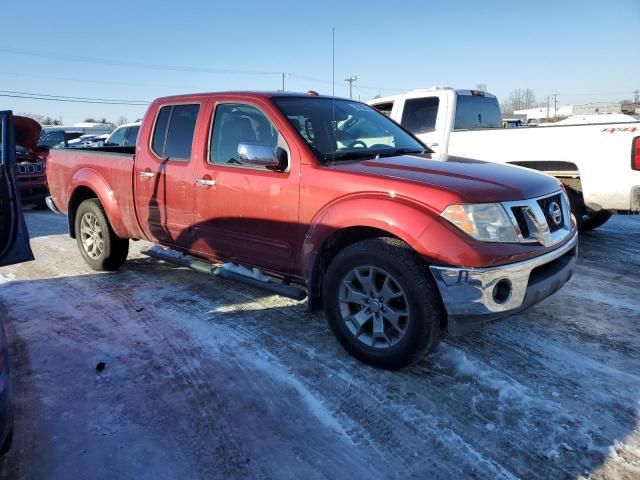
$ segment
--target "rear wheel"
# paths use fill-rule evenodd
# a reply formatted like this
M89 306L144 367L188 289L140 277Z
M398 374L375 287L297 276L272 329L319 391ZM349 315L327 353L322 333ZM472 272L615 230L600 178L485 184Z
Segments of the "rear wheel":
M75 220L75 230L78 247L85 261L92 269L102 271L117 270L126 260L128 253L128 239L121 239L114 232L99 201L95 198L83 201L77 209Z
M392 238L374 238L355 243L338 253L329 266L324 282L324 304L331 329L346 350L361 361L381 368L394 369L401 368L422 357L436 346L440 338L440 327L443 314L436 286L418 255L403 242Z

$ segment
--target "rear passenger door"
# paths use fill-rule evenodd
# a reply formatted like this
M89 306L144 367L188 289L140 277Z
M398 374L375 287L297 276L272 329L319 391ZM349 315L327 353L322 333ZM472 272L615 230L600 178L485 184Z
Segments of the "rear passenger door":
M3 110L0 114L0 239L0 267L7 265L24 262L34 259L30 246L28 233L22 212L18 190L16 186L14 174L15 170L15 136L12 112Z
M136 206L141 227L146 234L153 240L161 243L189 248L191 241L190 230L194 221L193 207L194 203L194 193L193 160L201 158L201 153L194 150L193 146L201 104L198 102L162 105L158 110L152 127L150 144L140 145L137 150L134 172Z

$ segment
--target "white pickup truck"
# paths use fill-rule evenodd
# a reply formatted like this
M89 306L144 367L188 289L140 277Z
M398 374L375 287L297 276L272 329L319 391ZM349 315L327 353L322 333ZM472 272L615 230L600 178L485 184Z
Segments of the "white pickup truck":
M445 160L450 156L513 164L545 172L560 179L567 187L573 212L582 230L594 229L606 222L613 212L640 212L640 122L591 124L538 127L504 128L498 102L494 95L475 90L457 90L447 87L435 87L372 100L370 104L412 132L434 151L433 158Z

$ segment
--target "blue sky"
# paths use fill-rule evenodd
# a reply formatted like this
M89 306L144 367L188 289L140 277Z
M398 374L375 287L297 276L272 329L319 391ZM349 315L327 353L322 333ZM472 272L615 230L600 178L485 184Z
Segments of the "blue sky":
M144 100L175 93L245 89L274 90L281 87L281 77L274 72L288 72L286 90L331 92L331 27L336 28L336 95L348 96L345 74L359 74L353 94L363 100L414 88L442 85L468 89L483 83L501 99L515 88L532 88L538 99L557 92L559 104L593 101L616 101L633 96L632 91L640 88L640 0L557 1L361 1L288 2L244 0L219 2L201 0L163 1L131 0L94 3L82 1L53 2L3 2L1 12L5 40L0 47L0 90L110 99ZM132 120L143 115L145 107L52 102L0 97L0 108L60 117L69 124L91 116L116 120L121 114Z

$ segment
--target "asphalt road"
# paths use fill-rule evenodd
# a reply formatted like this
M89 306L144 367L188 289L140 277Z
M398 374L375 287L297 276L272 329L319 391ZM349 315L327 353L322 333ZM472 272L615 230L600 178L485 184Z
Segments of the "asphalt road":
M390 373L364 366L346 354L332 337L322 314L309 315L303 304L171 266L138 254L143 242L134 243L129 262L117 273L94 273L83 263L74 241L66 236L66 219L44 211L27 213L36 262L0 269L0 310L10 342L16 427L14 448L0 463L0 477L13 479L376 478L485 479L640 478L640 217L614 217L601 229L581 236L578 272L562 291L529 310L472 335L443 342L432 356L405 370ZM106 362L103 372L96 372L97 362Z

